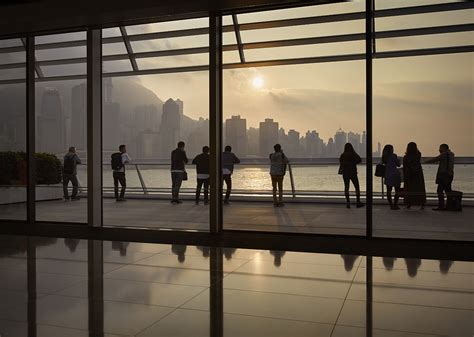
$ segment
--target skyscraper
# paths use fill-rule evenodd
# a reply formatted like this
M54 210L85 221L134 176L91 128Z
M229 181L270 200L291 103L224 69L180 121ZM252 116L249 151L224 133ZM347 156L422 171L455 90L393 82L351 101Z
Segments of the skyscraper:
M300 133L293 129L288 130L288 152L290 156L295 157L299 157L302 155L301 154Z
M349 131L347 139L348 138L347 142L351 143L354 148L354 149L358 154L360 151L360 146L361 138L360 134L352 132L350 132Z
M336 133L334 138L335 148L335 155L339 156L342 152L343 152L345 143L347 143L347 134L340 128L339 128Z
M38 151L56 154L62 153L67 146L65 143L65 126L62 105L60 93L57 88L47 87L43 93L41 107L41 114L37 117L38 141Z
M321 138L320 140L319 134L314 130L312 131L307 131L305 138L306 156L310 157L311 158L318 158L322 157L323 151L323 142Z
M71 146L75 146L77 150L86 150L87 145L86 141L87 137L87 107L86 90L86 86L84 82L78 85L73 87L71 91Z
M278 141L278 134L279 126L278 122L274 122L273 119L267 118L264 122L260 122L259 133L259 147L260 151L259 152L260 156L267 157L269 153L273 152L273 147Z
M151 104L149 105L140 105L134 108L135 121L134 125L138 133L144 131L151 131L155 132L158 131L159 119L157 106Z
M174 148L179 140L181 119L180 110L180 105L171 98L164 103L163 107L163 111L161 120L160 135L160 150L161 157L167 157Z
M362 136L360 149L359 149L361 157L366 157L366 131L363 131Z
M232 147L233 151L237 156L242 157L246 157L248 152L248 141L247 134L246 119L243 119L238 115L225 120L225 142L224 146L229 145Z

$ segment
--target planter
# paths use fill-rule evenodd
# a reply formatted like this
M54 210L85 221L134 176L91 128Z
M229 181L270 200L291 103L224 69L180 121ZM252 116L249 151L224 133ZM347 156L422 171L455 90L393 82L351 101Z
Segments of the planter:
M26 187L0 187L0 205L4 204L8 204L26 202ZM36 186L36 201L57 200L62 199L63 195L62 190L62 184L55 184L53 185L46 185Z

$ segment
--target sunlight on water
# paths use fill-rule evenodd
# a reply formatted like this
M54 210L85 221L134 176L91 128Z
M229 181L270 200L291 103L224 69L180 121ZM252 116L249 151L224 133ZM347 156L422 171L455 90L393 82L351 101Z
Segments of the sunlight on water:
M293 173L296 191L324 191L341 192L343 188L343 182L341 176L337 174L338 165L330 165L326 166L293 166ZM264 166L236 166L233 177L233 190L258 191L271 189L271 182L268 167ZM171 181L169 168L165 166L139 165L145 184L149 188L170 188ZM466 193L474 193L474 165L456 165L455 170L455 178L453 184L453 189L462 191ZM436 192L435 178L437 165L424 165L424 171L426 188L427 192L432 193ZM142 188L135 167L130 165L127 170L127 186ZM190 180L183 182L183 188L195 188L196 174L193 166L188 166L187 171ZM365 185L366 177L365 166L359 166L358 173L362 191L366 190ZM103 175L103 181L104 187L113 187L112 173L107 169ZM79 179L82 186L86 186L86 166L80 166L78 173ZM374 192L381 192L381 178L373 177ZM288 172L283 183L285 190L291 190L290 178Z

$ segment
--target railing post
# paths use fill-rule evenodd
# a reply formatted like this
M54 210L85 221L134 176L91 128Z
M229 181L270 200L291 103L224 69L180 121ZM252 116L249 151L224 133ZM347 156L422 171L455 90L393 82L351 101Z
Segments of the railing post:
M291 187L292 193L292 197L295 198L296 196L294 180L293 176L292 167L290 163L289 162L288 166L290 177Z
M135 164L135 167L141 184L142 188L143 191L146 196L148 193L147 188L146 186L143 178L141 172L138 167L138 164Z

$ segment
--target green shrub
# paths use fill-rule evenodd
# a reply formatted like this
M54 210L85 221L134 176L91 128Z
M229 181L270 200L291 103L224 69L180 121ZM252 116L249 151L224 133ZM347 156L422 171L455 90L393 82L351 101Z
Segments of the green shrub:
M0 185L26 185L26 161L27 157L25 152L15 152L9 151L7 152L0 152ZM38 185L45 184L56 184L61 182L62 165L59 159L55 155L47 153L35 153L36 165L36 182Z

